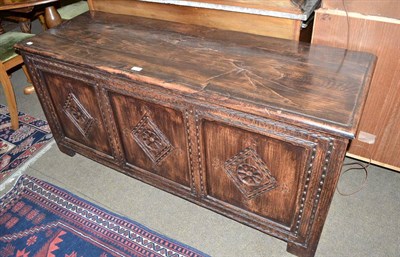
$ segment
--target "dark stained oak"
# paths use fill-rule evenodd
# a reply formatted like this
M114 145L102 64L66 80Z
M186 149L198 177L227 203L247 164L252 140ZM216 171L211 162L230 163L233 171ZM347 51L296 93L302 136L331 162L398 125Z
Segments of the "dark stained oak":
M250 111L265 116L297 117L311 124L317 124L327 130L343 133L351 137L355 130L355 120L360 110L359 102L363 100L366 90L362 91L365 80L369 80L374 57L367 53L346 52L341 49L313 46L296 42L212 29L134 17L123 17L97 12L92 19L88 14L32 40L34 44L30 47L30 51L45 51L44 55L51 57L66 58L72 62L97 68L107 72L118 73L127 77L136 78L165 88L176 89L185 94L200 97L211 98L216 102L223 101L225 105L241 110L243 102L252 106ZM144 69L140 72L133 72L129 69L133 66L139 66Z
M376 58L371 54L349 51L242 33L130 16L91 12L80 16L27 41L17 44L29 68L34 86L60 149L71 157L76 152L126 174L208 208L288 242L288 251L299 256L314 256L338 179L347 145L354 136L366 97Z

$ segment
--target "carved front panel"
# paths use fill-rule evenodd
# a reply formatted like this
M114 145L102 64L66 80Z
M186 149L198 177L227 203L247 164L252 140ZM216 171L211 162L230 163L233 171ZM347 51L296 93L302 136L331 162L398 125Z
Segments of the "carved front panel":
M91 148L111 156L112 153L100 108L98 102L95 91L95 86L91 80L79 74L57 74L46 71L43 71L41 76L49 93L60 123L62 127L63 133L67 138L77 143L85 145Z
M181 112L161 105L148 102L132 97L110 92L111 107L114 114L118 129L120 131L126 159L129 166L140 168L158 176L188 187L188 189L191 185L190 170L188 161L185 124L183 116Z
M230 205L234 208L241 208L285 226L289 231L295 221L296 203L302 177L306 172L306 167L310 157L311 149L307 146L280 139L273 136L264 135L226 124L222 122L202 120L202 136L205 153L206 173L206 188L208 197L220 200Z

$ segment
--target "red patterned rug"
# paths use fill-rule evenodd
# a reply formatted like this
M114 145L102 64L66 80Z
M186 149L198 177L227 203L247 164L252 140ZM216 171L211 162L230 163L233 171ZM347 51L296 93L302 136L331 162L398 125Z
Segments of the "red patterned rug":
M159 257L194 257L209 256L197 250L159 234L135 222L96 206L64 190L41 180L24 175L18 181L14 188L0 199L0 257L51 257L55 256L70 257L150 256Z
M43 120L37 119L29 115L19 112L19 129L15 130L11 129L10 118L8 108L0 104L0 183L18 171L22 171L21 168L32 160L36 156L48 147L53 138L47 122Z

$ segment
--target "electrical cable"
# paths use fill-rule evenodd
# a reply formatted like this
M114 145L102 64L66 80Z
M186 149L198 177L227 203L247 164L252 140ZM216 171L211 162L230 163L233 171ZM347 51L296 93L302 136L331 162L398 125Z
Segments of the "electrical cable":
M350 196L355 194L359 192L367 185L368 177L368 169L367 169L370 165L372 161L371 154L369 150L364 147L356 145L351 146L354 147L358 147L363 149L367 151L369 156L369 160L366 164L359 162L353 162L344 164L343 167L348 166L356 165L360 167L351 167L346 169L341 172L338 185L337 186L337 191L340 195L345 196ZM365 175L361 184L357 189L351 192L343 192L339 185L343 175L352 170L363 170L365 174Z

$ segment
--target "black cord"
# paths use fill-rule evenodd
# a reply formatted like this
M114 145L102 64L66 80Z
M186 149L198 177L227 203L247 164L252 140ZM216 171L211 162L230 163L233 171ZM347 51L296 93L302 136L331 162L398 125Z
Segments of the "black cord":
M368 169L366 169L370 166L372 159L371 153L364 147L358 145L354 145L351 147L358 147L363 149L367 151L369 156L369 163L353 162L342 165L344 166L342 167L355 165L360 167L351 167L341 171L341 175L340 173L339 183L342 178L344 174L350 171L355 170L363 170L365 174L364 178L361 184L357 189L353 191L348 193L341 190L338 183L337 190L337 191L340 195L345 196L350 196L355 194L359 192L367 185L368 177Z

